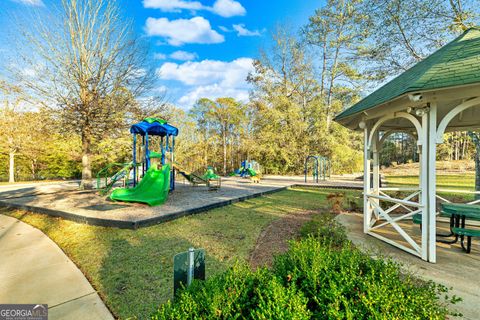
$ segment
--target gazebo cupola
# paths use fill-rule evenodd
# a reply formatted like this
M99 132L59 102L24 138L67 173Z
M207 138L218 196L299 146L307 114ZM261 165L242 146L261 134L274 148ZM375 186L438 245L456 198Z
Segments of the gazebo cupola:
M480 28L475 27L467 30L461 35L446 45L372 93L356 104L337 115L335 121L353 130L360 130L364 132L364 232L420 257L427 261L436 262L436 180L435 173L436 145L442 143L444 133L450 131L476 130L480 128L480 60ZM417 142L420 159L419 188L409 189L379 188L379 153L386 138L395 132L404 132L412 135ZM420 242L415 241L398 222L420 213L422 217L422 233ZM389 237L380 230L388 226L392 227L404 239L401 243ZM412 191L409 195L401 199L388 195L388 191ZM400 207L404 208L406 213L394 214L395 210ZM388 203L392 206L386 210L382 203Z

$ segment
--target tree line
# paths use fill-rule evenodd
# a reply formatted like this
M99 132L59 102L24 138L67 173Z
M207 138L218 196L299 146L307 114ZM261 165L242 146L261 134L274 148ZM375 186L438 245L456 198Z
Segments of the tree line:
M38 22L33 28L22 32L26 50L19 50L24 65L34 71L26 73L15 63L2 68L1 99L0 179L82 178L82 186L88 188L95 173L109 162L126 162L131 160L131 143L128 126L148 116L162 117L180 128L176 146L176 159L193 170L201 170L212 164L222 175L233 171L244 159L257 160L268 174L302 174L305 157L312 154L331 157L334 173L360 172L362 167L362 136L336 124L333 120L336 113L353 104L382 82L407 69L478 21L478 1L452 0L329 0L312 14L298 31L286 25L280 25L270 33L268 44L260 49L247 80L252 87L248 101L237 101L230 97L199 99L191 109L186 111L166 102L163 96L151 97L155 82L155 73L148 58L148 45L142 42L143 38L135 34L131 24L115 2L103 0L61 0L62 6L47 23ZM415 160L415 145L408 137L392 135L381 156L384 163ZM475 149L469 135L451 133L437 155L442 158L457 159L471 157Z

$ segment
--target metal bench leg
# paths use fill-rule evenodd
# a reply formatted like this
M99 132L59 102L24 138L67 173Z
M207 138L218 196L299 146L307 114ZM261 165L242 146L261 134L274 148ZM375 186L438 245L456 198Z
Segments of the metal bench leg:
M453 233L452 230L452 229L454 226L458 228L460 225L460 217L456 215L452 215L450 221L450 228L451 236L454 236L454 239L450 240L437 240L437 242L447 244L454 244L458 242L459 238L459 236ZM438 235L437 233L437 236L444 237L448 237L445 235Z
M454 225L455 222L453 214L450 218L450 233L448 234L441 234L437 233L436 236L440 237L444 237L446 238L454 236L452 229L454 226ZM454 243L449 240L447 241L440 241L440 240L437 242L448 243Z
M463 236L461 236L462 240L461 241L461 246L462 248L467 254L471 252L471 238L472 238L471 236L467 236L467 246L465 247Z

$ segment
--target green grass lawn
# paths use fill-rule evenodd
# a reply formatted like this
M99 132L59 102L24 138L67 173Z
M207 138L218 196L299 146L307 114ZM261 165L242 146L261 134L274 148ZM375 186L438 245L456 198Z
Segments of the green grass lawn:
M436 185L437 189L451 190L457 190L474 191L475 179L475 175L472 173L467 173L463 174L452 174L436 175ZM388 187L418 187L419 180L419 176L403 175L405 176L386 175L386 180ZM466 202L474 200L474 194L469 194L450 192L441 192L437 190L437 194L453 202Z
M437 175L436 180L437 178L436 184L437 188L456 190L467 190L474 191L475 175L471 173L467 173L459 175L455 174L449 175ZM389 187L403 187L418 186L419 180L419 176L402 176L386 175L386 181Z
M1 208L0 213L11 215L40 229L59 245L84 273L97 290L116 317L123 319L131 317L148 318L157 307L172 297L173 289L173 255L193 247L206 249L207 276L219 273L233 264L235 260L247 260L263 228L273 221L292 213L307 210L326 211L328 207L326 196L339 190L312 189L293 189L280 192L165 223L137 230L126 230L85 225L43 215L10 210ZM360 196L359 192L349 190L346 194Z

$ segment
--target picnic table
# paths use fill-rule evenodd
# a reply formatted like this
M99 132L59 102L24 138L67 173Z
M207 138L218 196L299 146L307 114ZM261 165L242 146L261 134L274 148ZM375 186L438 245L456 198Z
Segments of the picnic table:
M450 225L451 235L455 236L454 240L447 243L456 243L460 237L462 248L469 254L471 250L471 241L472 237L480 237L480 229L473 229L466 226L466 220L480 221L480 205L461 204L455 203L443 203L441 206L441 214L445 216L450 216ZM465 248L464 239L467 236L467 245Z

